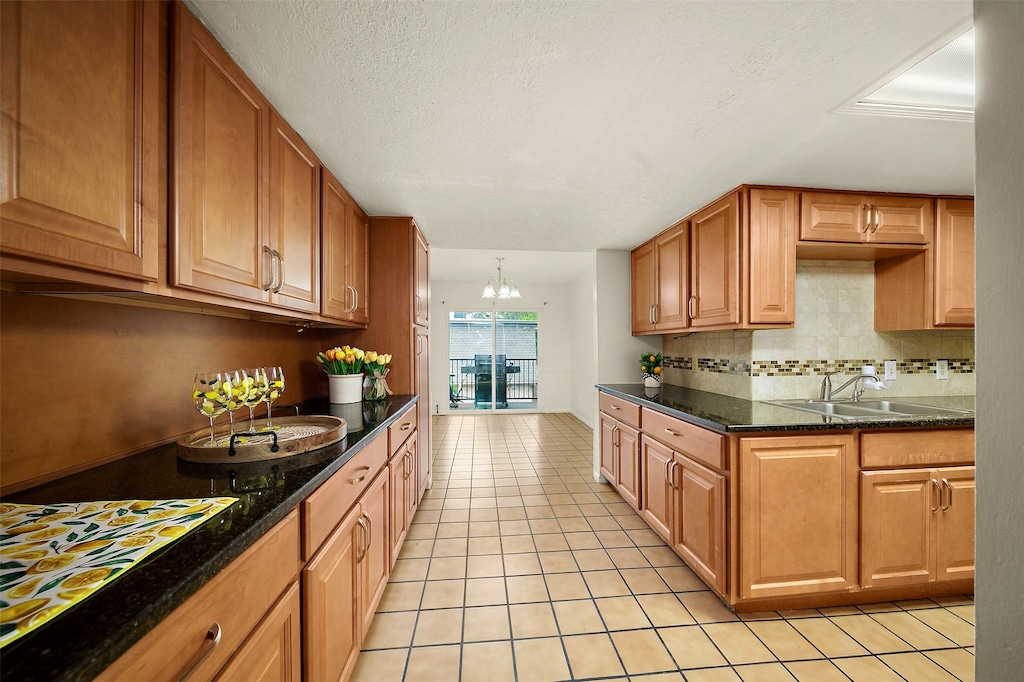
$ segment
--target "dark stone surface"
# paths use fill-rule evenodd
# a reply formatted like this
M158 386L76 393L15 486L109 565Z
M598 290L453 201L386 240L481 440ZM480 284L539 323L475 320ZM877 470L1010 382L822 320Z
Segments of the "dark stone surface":
M751 432L770 432L888 428L974 426L974 415L951 417L896 417L850 420L819 415L765 402L753 401L666 384L657 389L647 389L641 384L598 384L597 388L608 393L709 429L722 433ZM954 409L974 410L974 397L940 396L897 398L891 400ZM864 399L888 399L883 394Z
M299 455L261 463L199 465L178 460L174 443L5 497L4 501L34 504L135 499L173 499L228 496L239 497L239 502L146 559L66 612L2 649L2 680L91 680L254 542L355 455L372 437L383 436L398 414L417 400L416 396L390 396L373 415L369 404L363 403L365 428L330 446ZM300 404L302 414L330 414L330 404L324 399Z

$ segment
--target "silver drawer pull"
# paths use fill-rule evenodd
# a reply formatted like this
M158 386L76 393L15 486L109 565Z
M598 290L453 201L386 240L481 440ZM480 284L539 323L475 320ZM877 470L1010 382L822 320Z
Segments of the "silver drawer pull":
M620 407L614 404L611 404L610 406L612 410L620 410Z
M947 500L946 505L941 508L944 512L949 510L952 504L953 489L949 482L946 478L942 478L942 483L947 492Z
M411 423L407 422L402 425L400 430L405 431L409 430L411 427Z
M931 507L931 512L934 513L938 511L941 506L942 502L942 492L937 479L931 479L931 483L934 488L936 495L936 501L935 505Z
M370 471L370 466L364 466L357 470L366 472L361 476L349 479L351 484L356 484L363 481L367 476Z
M219 644L222 637L222 630L220 624L215 621L208 631L205 638L203 647L196 656L179 679L179 682L185 682L199 667L210 655Z
M682 437L680 433L675 432L668 428L665 428L665 433L666 433L672 436L678 437Z

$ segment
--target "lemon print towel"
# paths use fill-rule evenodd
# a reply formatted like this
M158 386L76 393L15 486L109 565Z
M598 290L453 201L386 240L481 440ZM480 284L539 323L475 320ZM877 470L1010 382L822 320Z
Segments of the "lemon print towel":
M39 505L0 503L0 648L56 616L123 574L147 556L175 540L233 504L238 498L215 498L175 500L139 500Z

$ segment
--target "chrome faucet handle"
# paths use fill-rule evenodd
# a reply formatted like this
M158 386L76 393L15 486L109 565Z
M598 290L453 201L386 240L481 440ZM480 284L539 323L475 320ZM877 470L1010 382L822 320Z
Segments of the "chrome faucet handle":
M822 381L819 395L819 399L824 401L831 400L832 388L831 376L842 373L839 371L833 371L825 374Z

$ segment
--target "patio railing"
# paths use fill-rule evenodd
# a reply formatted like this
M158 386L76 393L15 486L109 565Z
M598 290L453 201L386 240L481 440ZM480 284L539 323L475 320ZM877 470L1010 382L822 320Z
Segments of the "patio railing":
M537 358L506 358L505 365L506 397L507 401L537 401ZM475 401L477 377L475 370L475 358L449 358L449 369L450 397L451 402Z

